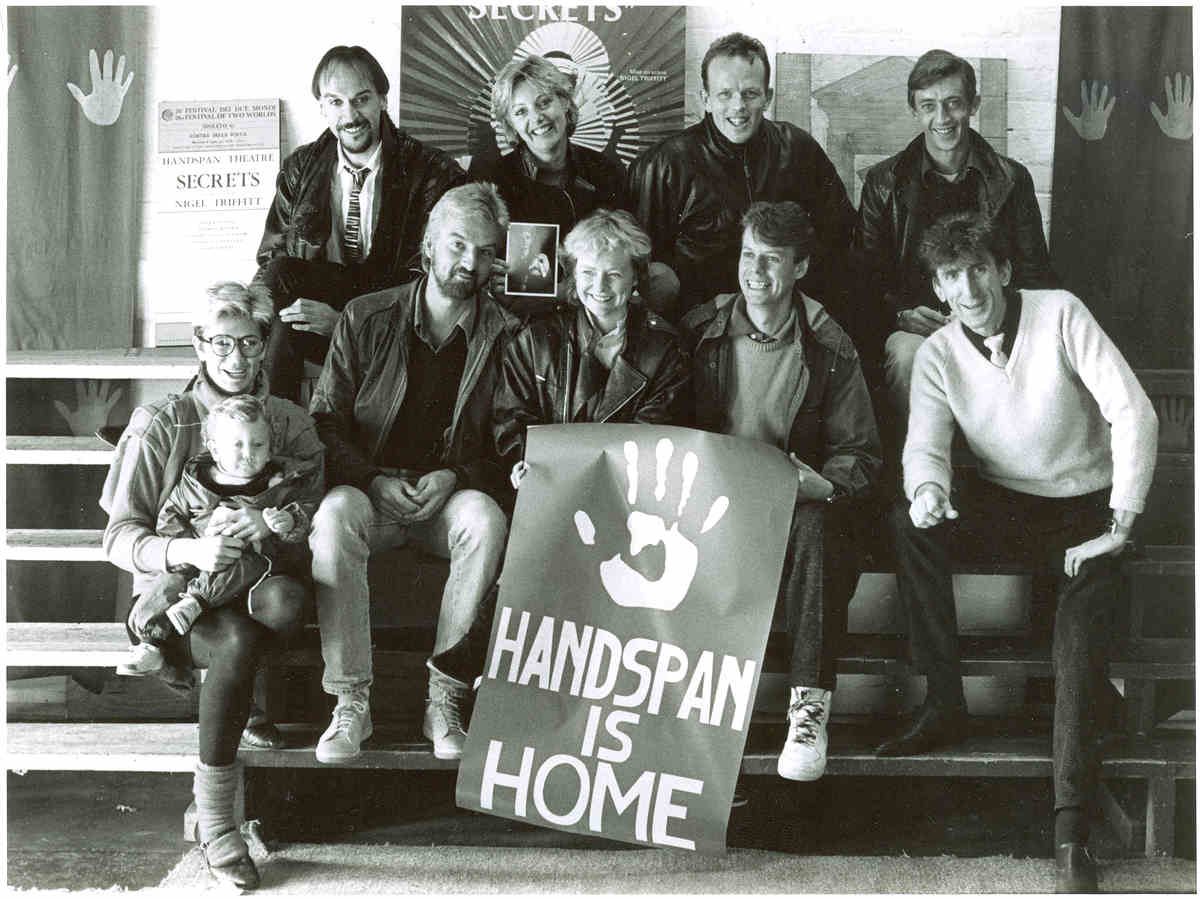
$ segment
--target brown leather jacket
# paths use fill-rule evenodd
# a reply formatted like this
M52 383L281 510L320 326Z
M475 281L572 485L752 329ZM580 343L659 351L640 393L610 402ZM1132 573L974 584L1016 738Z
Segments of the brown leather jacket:
M427 279L425 275L408 284L356 298L347 305L334 328L326 361L313 393L310 409L325 449L328 485L349 484L365 491L381 469L378 461L406 393L409 337L413 327L414 303L420 301ZM443 462L458 475L457 489L472 488L501 496L508 481L491 455L492 398L500 368L500 354L504 344L518 326L518 319L492 300L479 296L474 327L468 342L467 357L450 425L443 438Z

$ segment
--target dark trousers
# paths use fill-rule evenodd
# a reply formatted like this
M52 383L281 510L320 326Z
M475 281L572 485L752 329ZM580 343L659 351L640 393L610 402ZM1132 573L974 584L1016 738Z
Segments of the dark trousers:
M1091 805L1098 768L1097 700L1103 688L1113 613L1119 591L1119 559L1107 555L1084 562L1075 577L1068 579L1063 570L1065 550L1102 534L1111 515L1108 489L1073 498L1046 498L1015 492L973 477L950 497L960 517L925 530L911 523L908 500L897 501L892 513L898 564L898 587L907 612L914 661L927 678L929 700L946 706L963 702L951 567L954 559L988 562L1018 562L1055 578L1056 598L1052 655L1055 683L1053 738L1055 809Z
M776 607L776 621L782 615L791 641L790 684L833 690L836 685L836 660L847 627L847 608L856 584L859 566L852 529L856 516L863 514L863 506L853 500L833 504L797 501L793 514Z
M272 394L298 403L306 360L322 366L330 344L330 337L295 329L278 318L278 312L300 297L322 302L340 311L353 298L378 288L368 283L359 266L349 266L331 262L278 257L260 267L254 282L264 284L270 291L276 313L267 342L264 366Z

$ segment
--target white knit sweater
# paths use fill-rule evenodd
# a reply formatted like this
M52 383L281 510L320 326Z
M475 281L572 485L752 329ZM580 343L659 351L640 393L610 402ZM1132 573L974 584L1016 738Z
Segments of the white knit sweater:
M952 473L950 449L955 423L960 426L985 478L1014 491L1049 497L1071 497L1111 486L1110 507L1140 513L1155 470L1158 424L1153 407L1126 361L1080 300L1064 290L1021 291L1022 305L1016 339L1006 368L997 368L974 347L956 320L944 326L926 340L916 355L910 392L911 410L903 457L905 490L909 500L921 484L933 481L949 491Z

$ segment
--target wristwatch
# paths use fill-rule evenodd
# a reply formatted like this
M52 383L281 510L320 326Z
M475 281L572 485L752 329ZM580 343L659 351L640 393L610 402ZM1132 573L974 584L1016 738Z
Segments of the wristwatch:
M1108 523L1106 531L1109 535L1115 536L1122 535L1128 535L1132 531L1130 527L1120 525L1114 515Z
M829 496L824 500L826 504L833 504L848 496L848 492L836 483L833 486L833 490Z

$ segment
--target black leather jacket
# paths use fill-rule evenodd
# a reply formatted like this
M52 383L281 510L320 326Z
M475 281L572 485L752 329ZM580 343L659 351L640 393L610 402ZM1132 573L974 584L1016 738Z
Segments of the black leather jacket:
M536 181L536 161L523 145L495 160L474 159L467 176L473 181L490 181L496 185L507 206L512 221L559 224L559 241L563 240L576 223L598 208L619 208L624 172L622 164L588 148L569 143L567 161L567 186L559 187Z
M819 144L806 132L790 123L765 120L757 134L742 146L727 141L707 114L703 120L644 152L629 167L626 184L628 206L653 239L653 258L670 266L681 282L680 307L683 311L720 293L738 290L737 270L743 229L740 218L754 201L798 201L809 213L819 241L803 283L806 291L822 297L840 280L844 254L852 242L855 214L838 174Z
M551 315L533 321L508 344L504 352L501 382L494 401L495 447L506 470L524 457L526 427L535 424L586 422L686 424L690 367L674 327L642 306L633 304L628 307L626 343L608 372L586 347L595 334L582 307L561 304Z
M916 209L920 198L924 136L919 134L903 151L873 166L866 175L861 196L855 243L875 280L874 288L885 298L883 334L889 333L897 311L921 305L939 305L916 255L922 221ZM1060 283L1051 266L1031 176L1023 165L996 152L980 134L970 131L971 155L979 165L979 208L1006 232L1011 250L1012 286L1025 289L1054 288Z
M406 392L409 336L413 328L413 306L423 294L427 278L423 276L414 282L351 300L335 324L325 365L314 389L310 409L326 451L327 485L349 484L365 491L380 470L378 461ZM449 431L444 436L444 462L458 475L457 489L474 488L499 496L508 481L491 456L492 397L499 374L501 348L519 326L519 321L491 299L477 297L477 312Z
M384 112L381 123L383 146L381 153L383 183L377 185L376 199L379 211L370 254L361 264L364 290L386 288L413 278L412 269L419 269L419 245L429 213L445 190L468 181L457 161L443 151L425 145L398 129ZM275 198L267 217L256 259L260 267L280 255L307 260L323 260L332 229L331 180L338 162L337 139L328 129L316 141L300 147L287 157L277 178Z

